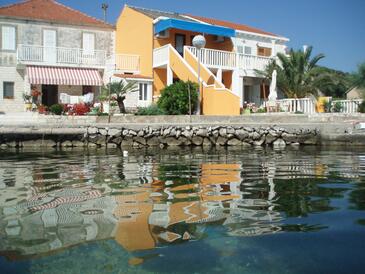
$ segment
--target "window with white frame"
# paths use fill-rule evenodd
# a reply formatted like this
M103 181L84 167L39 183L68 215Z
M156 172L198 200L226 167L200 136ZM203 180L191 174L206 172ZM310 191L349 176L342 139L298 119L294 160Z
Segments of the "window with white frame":
M239 46L241 45L237 46L237 51L239 54L243 54L243 46Z
M15 51L16 49L16 28L13 26L2 26L1 29L1 49L4 50L8 50Z
M14 82L3 82L3 98L6 99L14 99Z
M148 99L148 87L147 83L140 83L139 86L139 100L142 101L147 101Z
M248 55L251 55L252 53L252 48L248 46L245 46L244 49L244 53Z
M93 33L83 33L83 45L82 43L83 49L83 54L86 55L92 55L94 54L95 46L95 34Z

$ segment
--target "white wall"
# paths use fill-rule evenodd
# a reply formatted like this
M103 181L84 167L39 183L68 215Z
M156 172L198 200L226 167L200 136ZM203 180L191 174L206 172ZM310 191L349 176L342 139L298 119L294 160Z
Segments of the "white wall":
M16 70L16 67L0 67L0 111L5 112L21 112L25 110L24 105L23 94L25 90L30 90L30 85L24 81L24 71L20 71ZM14 99L3 99L3 82L14 82Z

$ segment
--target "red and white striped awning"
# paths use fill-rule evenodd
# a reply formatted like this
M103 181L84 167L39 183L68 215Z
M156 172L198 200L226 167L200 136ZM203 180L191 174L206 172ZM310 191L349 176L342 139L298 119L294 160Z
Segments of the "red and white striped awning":
M94 86L103 86L103 81L98 70L94 69L69 68L57 67L49 67L31 66L27 66L26 70L27 74L30 84L56 85L61 85Z

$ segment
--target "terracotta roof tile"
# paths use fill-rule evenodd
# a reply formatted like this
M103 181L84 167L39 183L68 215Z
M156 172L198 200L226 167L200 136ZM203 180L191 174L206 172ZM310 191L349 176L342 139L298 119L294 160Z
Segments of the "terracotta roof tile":
M199 16L191 15L185 15L187 16L206 23L214 25L221 26L243 31L261 34L266 35L274 36L278 36L278 35L268 32L252 27L246 25L220 20L209 18Z
M13 4L6 6L0 7L0 17L12 17L16 18L25 19L55 22L66 24L86 26L91 26L105 28L111 28L112 30L113 26L93 17L87 15L79 11L73 9L57 2L53 0L30 0L22 2Z

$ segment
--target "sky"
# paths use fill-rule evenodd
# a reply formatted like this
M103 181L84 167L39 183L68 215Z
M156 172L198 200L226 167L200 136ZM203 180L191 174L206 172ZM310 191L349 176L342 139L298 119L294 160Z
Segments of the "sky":
M305 45L312 45L314 49L314 54L323 53L327 57L320 62L320 64L331 68L348 72L355 71L360 63L365 61L365 0L259 0L173 0L59 0L57 1L98 18L103 18L103 13L101 7L101 3L108 3L108 21L114 24L122 9L125 4L168 11L198 15L236 22L259 28L289 38L288 48L300 49ZM20 1L18 0L0 0L0 6Z

